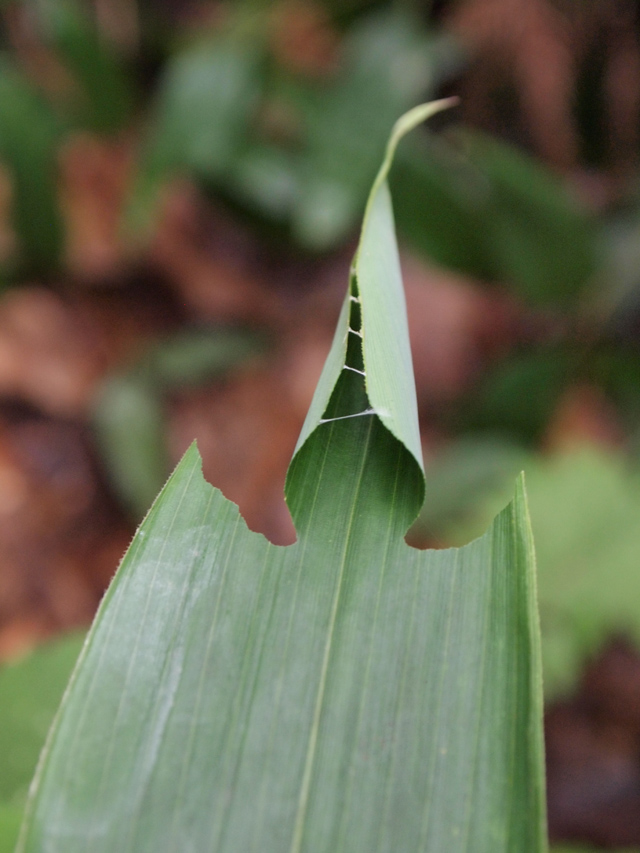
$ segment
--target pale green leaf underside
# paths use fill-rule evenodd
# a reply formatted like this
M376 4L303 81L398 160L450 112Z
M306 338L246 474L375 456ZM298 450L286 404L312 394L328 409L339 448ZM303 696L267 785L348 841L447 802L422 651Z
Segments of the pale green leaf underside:
M333 351L288 476L287 495L299 538L294 546L279 548L247 529L236 507L203 480L197 450L189 450L140 529L99 612L44 755L19 850L53 853L192 853L464 853L536 853L545 849L539 643L535 601L533 552L522 482L514 499L482 538L459 550L420 552L406 546L403 537L419 506L424 487L412 419L416 403L403 398L403 381L388 367L407 368L403 304L387 324L388 338L367 356L367 339L385 302L368 289L366 262L360 254ZM367 395L374 372L385 396L388 425ZM383 174L369 204L389 204ZM389 208L380 240L394 242ZM366 215L362 246L375 213Z

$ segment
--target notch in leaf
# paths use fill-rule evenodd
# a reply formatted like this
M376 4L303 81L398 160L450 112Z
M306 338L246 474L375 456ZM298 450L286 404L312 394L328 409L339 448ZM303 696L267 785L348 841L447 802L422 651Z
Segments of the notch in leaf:
M194 851L198 853L387 853L509 853L543 851L546 845L542 750L540 660L532 541L523 487L482 538L461 549L423 553L406 546L403 536L422 503L424 487L405 311L386 175L398 140L406 131L444 105L440 102L410 111L396 126L366 209L362 234L336 335L288 474L287 496L299 536L293 547L277 547L247 529L236 507L203 480L196 448L189 449L137 533L97 615L41 759L18 850L49 853Z

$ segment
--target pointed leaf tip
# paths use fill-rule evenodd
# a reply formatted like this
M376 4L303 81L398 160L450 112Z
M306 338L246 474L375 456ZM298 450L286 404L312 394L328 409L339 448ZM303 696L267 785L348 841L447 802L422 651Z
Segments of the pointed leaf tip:
M382 164L371 190L369 202L381 184L387 177L393 161L397 147L402 138L418 126L438 113L456 106L460 103L460 97L455 96L418 105L402 115L395 123L391 132Z
M458 104L458 98L448 98L415 107L400 117L393 127L382 164L372 187L365 211L360 241L355 260L355 276L362 303L362 334L367 393L372 406L386 427L407 449L415 460L418 477L424 481L424 476L412 361L404 295L391 198L386 180L398 144L402 138L419 124L437 113Z
M372 413L407 450L413 462L409 462L410 476L417 481L415 518L424 499L424 477L413 373L404 296L391 202L386 180L399 141L416 126L437 113L458 104L458 98L448 98L415 107L399 118L392 129L381 166L373 184L366 206L360 240L352 271L352 286L346 296L330 352L294 453L294 461L303 446L320 425L326 422L327 409L347 363L348 351L347 343L355 310L358 314L358 333L362 342L362 373L369 403L365 413ZM296 478L292 476L293 464L287 476L286 495L293 513L298 502Z

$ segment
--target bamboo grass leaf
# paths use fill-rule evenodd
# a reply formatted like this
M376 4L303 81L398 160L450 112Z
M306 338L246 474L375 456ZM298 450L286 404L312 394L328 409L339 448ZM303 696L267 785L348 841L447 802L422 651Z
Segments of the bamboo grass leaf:
M203 480L196 448L189 449L140 528L102 604L43 753L18 848L20 852L255 853L514 853L546 850L542 758L540 663L533 551L523 483L518 481L515 498L481 539L459 550L421 552L407 547L403 536L422 505L424 486L404 307L386 176L399 137L442 104L411 111L397 126L368 204L349 289L332 349L289 470L286 492L299 537L293 547L277 547L247 529L236 507Z

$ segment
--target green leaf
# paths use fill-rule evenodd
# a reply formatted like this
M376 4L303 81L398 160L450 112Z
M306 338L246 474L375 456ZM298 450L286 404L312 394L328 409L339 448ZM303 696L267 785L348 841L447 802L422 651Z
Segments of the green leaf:
M389 8L367 16L353 27L344 40L341 73L332 85L319 86L301 101L307 140L301 168L299 193L293 215L294 235L304 246L315 249L326 249L345 237L356 223L384 150L389 128L397 116L435 87L438 63L442 61L442 50L437 49L436 38L428 37L420 22L397 8Z
M514 465L525 469L529 507L536 544L545 694L548 702L575 689L586 663L612 635L623 633L640 648L640 576L637 569L640 550L640 474L622 454L586 446L549 458L478 440L454 445L426 469L428 489L444 496L441 505L429 495L415 526L415 537L440 536L447 542L465 542L478 531L478 523L506 502Z
M257 44L239 37L230 37L225 40L208 40L184 50L167 63L160 81L139 172L127 215L129 224L137 228L147 228L154 210L160 186L176 174L185 173L212 180L225 178L236 159L238 147L242 144L259 95L259 75L262 52Z
M74 80L71 95L64 107L69 116L82 126L89 127L99 133L115 133L123 127L130 116L134 100L133 83L115 49L100 34L82 5L75 0L51 0L38 4L38 15L44 38L55 50Z
M401 155L392 187L397 207L399 233L417 249L437 262L482 279L509 284L518 295L534 305L570 305L589 286L601 261L594 222L551 172L516 149L491 137L466 129L451 135L449 143L426 138L413 144Z
M9 59L0 55L0 159L8 171L12 182L11 219L19 241L18 264L27 272L49 272L59 262L63 241L63 224L57 200L57 152L61 137L61 127L48 105Z
M436 141L428 137L404 146L398 157L391 180L391 188L395 201L396 219L399 236L419 252L437 263L483 280L496 279L496 269L492 259L492 248L487 238L487 216L491 215L486 195L486 187L472 165L454 153L439 137Z
M412 530L412 537L420 541L440 541L450 545L465 544L482 533L494 517L508 502L512 494L514 478L527 466L528 454L523 448L495 437L489 436L485 438L463 438L446 448L432 459L426 470L427 492L420 514Z
M370 197L348 294L329 358L288 474L286 494L299 537L293 547L276 547L246 528L236 507L203 480L195 446L186 454L140 528L102 604L43 755L18 851L80 851L243 851L332 851L432 851L494 853L545 851L540 672L533 552L522 480L513 501L481 539L460 550L422 552L409 548L402 538L421 505L424 488L403 301L386 175L399 137L443 104L414 109L397 124Z
M23 814L23 808L14 805L0 804L0 853L13 853L18 837Z
M640 482L637 472L629 472L628 462L620 455L584 448L567 455L526 466L532 520L537 542L546 693L549 698L568 691L575 685L586 659L592 655L612 633L624 633L640 645L640 576L638 572L640 497Z
M200 174L219 177L235 153L235 147L248 119L256 98L256 76L261 56L252 44L243 44L231 41L201 44L177 56L166 68L158 95L157 116L158 123L151 156L170 166L186 167Z
M533 351L515 352L489 369L473 393L463 400L456 418L457 429L467 432L483 431L506 435L527 445L533 445L539 441L571 379L576 375L581 361L581 354L575 347L547 346Z
M594 223L564 188L553 174L515 148L483 134L467 132L464 139L470 158L480 167L491 183L492 206L498 215L491 219L492 231L491 238L497 264L504 272L503 280L514 284L524 297L535 303L556 302L570 305L592 280L598 265L598 241Z
M4 665L0 670L0 768L0 802L22 803L35 768L39 754L65 686L82 645L82 638L78 635L73 635L43 647L18 662Z
M112 484L125 505L140 519L159 490L166 481L169 473L169 456L166 444L165 397L167 393L211 381L258 352L264 344L258 336L245 330L221 329L193 329L171 336L154 347L127 372L109 377L102 385L93 403L93 423L99 448Z

